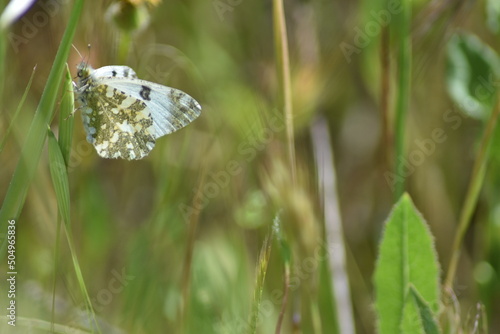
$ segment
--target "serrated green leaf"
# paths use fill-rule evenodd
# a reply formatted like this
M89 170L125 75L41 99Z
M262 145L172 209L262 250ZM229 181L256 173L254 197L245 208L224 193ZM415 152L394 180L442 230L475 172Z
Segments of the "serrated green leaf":
M447 88L451 97L465 113L469 116L477 119L484 120L488 118L494 105L498 78L500 77L500 60L495 51L485 44L476 36L469 34L458 34L449 40L447 55Z
M48 131L48 142L49 162L49 166L57 201L59 212L65 223L69 225L70 219L70 200L68 176L65 162L58 143L50 128Z
M385 229L380 246L378 261L376 266L374 278L376 298L375 305L378 316L378 325L379 333L399 333L403 324L410 320L404 317L412 317L416 314L405 306L408 298L410 283L420 292L424 301L429 304L433 313L437 312L439 308L440 293L439 280L439 267L432 237L424 220L414 206L408 194L404 194L393 209L385 225Z

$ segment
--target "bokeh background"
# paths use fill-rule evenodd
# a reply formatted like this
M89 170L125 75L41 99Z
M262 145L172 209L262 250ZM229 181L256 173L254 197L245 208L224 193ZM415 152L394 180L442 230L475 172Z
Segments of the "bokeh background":
M386 24L378 13L389 8L391 1L284 1L289 50L296 166L290 167L275 48L273 1L227 0L156 1L86 1L67 63L74 77L76 65L84 59L95 68L107 65L129 65L141 78L183 90L202 104L202 116L184 129L159 140L150 155L141 161L104 160L86 140L80 116L76 111L69 174L71 202L71 226L78 262L102 333L249 333L249 324L261 258L273 221L279 222L285 248L272 240L266 276L261 284L263 301L257 333L269 333L275 330L283 300L283 283L287 256L291 256L291 281L281 333L340 333L337 316L346 317L357 333L375 333L376 320L372 279L382 227L396 198L388 173L393 172L394 107L397 90L397 47L388 28L398 13L389 14ZM420 1L412 1L412 65L410 102L405 126L406 152L423 151L423 159L404 177L407 190L430 227L444 276L451 254L452 241L487 116L464 111L459 99L466 94L453 89L453 73L466 76L469 64L480 66L486 51L480 48L461 65L452 62L452 46L470 48L479 43L499 52L500 6L494 1ZM0 324L3 333L46 333L52 318L63 327L59 332L91 332L92 325L64 233L57 239L58 208L45 152L42 156L17 225L17 295L19 327L12 329ZM3 200L72 8L73 1L38 0L25 15L8 29L3 64L0 130L4 141L1 153L0 196ZM484 304L491 334L500 331L500 220L499 189L500 145L494 140L484 184L466 237L455 286L461 322L477 315L477 304ZM325 239L324 207L331 208L341 219L340 239L350 291L345 291L345 304L336 305L331 282L335 280L324 253L329 240ZM494 100L498 68L484 68L488 101ZM319 173L318 143L335 156L332 168ZM331 197L326 197L320 185L325 172L337 177ZM35 67L34 79L20 114L12 119ZM432 138L435 129L441 129L441 141L425 151L418 145ZM0 304L5 307L5 262L1 262ZM60 123L57 116L49 127L57 134ZM368 35L365 31L369 22L376 28ZM457 40L464 33L473 40ZM467 87L473 96L476 86Z

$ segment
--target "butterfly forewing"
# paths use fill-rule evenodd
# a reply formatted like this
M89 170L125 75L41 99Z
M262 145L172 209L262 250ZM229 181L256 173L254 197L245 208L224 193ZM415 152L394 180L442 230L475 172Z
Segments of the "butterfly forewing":
M108 77L115 78L127 78L136 79L137 77L135 71L131 68L127 66L106 66L96 69L92 72L93 76L97 78L104 78Z
M194 99L187 94L179 90L139 79L132 80L114 79L108 78L102 81L111 87L126 92L131 96L143 101L151 111L152 116L155 128L155 139L171 133L186 126L199 116L201 112L201 107Z

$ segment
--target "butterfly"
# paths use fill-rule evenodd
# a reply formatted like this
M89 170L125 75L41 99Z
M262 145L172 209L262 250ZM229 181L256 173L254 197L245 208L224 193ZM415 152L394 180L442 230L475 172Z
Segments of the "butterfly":
M94 69L83 61L77 67L77 81L75 85L76 98L80 105L87 141L93 144L98 154L104 158L121 158L129 160L141 159L148 155L155 145L156 139L181 129L197 118L201 112L201 106L196 100L182 91L155 83L139 79L132 68L125 66L106 66Z

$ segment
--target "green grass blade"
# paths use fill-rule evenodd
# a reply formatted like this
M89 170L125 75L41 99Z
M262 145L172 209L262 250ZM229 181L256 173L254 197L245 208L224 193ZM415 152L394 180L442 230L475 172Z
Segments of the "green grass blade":
M57 201L59 212L65 224L69 224L70 220L70 203L69 184L67 171L65 161L58 143L54 135L51 130L48 130L48 141L49 163L50 172L52 179Z
M42 333L65 334L69 333L74 334L89 334L93 332L87 330L70 326L63 324L56 323L56 324L51 323L42 319L31 318L21 317L17 317L17 322L16 326L20 328L18 332L23 332L27 333L36 332L35 330L39 330L41 334Z
M70 224L70 203L69 184L66 164L62 153L58 143L53 133L49 129L48 134L49 164L50 171L56 195L58 205L59 213L63 220L72 258L75 271L80 288L86 301L86 305L91 316L93 318L98 330L98 324L95 318L90 299L76 254L73 239L71 235Z
M268 235L264 241L260 254L259 259L257 276L255 289L254 290L254 297L252 305L252 310L250 318L250 329L249 333L253 334L257 333L257 326L260 307L264 285L265 278L267 271L270 256L272 247L272 241L275 236L272 230Z
M5 230L5 225L9 219L18 218L22 209L27 195L28 189L36 170L44 145L47 133L47 126L51 121L53 117L55 109L55 104L66 60L68 57L72 41L83 6L84 0L76 0L71 14L69 22L63 37L44 90L29 130L27 136L25 143L22 149L20 158L6 194L0 213L0 230ZM0 252L1 256L5 254L6 246L6 241L4 238Z
M5 77L6 44L7 46L6 30L1 30L0 33L0 101L6 101L4 100L5 90L4 92L5 84L6 75ZM6 1L1 0L3 1L0 1L0 8L5 8Z
M62 99L60 107L59 130L59 144L61 152L65 162L66 166L69 166L69 161L71 149L72 140L74 125L74 119L73 115L74 109L74 100L73 83L68 65L66 63L66 70L67 68L65 79L63 86L63 92Z
M29 91L31 87L32 82L36 69L36 65L33 70L27 85L20 102L16 110L8 128L0 144L0 155L3 150L5 144L15 122L19 114L19 113L23 106Z
M60 106L59 133L59 146L61 155L64 160L65 166L66 181L67 179L67 169L69 165L69 161L71 146L73 132L74 118L70 116L74 110L74 103L73 84L70 72L66 63L66 75L63 87L62 100ZM59 263L60 236L61 228L61 214L59 214L57 221L56 237L54 257L54 262L56 269ZM55 305L56 283L56 275L54 275L53 286L52 313L52 323L55 324ZM58 199L58 206L61 207L63 205ZM66 222L69 227L69 216ZM49 155L51 149L49 141ZM52 151L59 150L54 147ZM69 191L68 193L68 204L69 202ZM58 156L57 152L52 153ZM56 328L52 328L53 332ZM68 213L70 209L68 206ZM54 180L54 175L52 177ZM56 157L54 158L61 159Z
M273 222L273 229L277 239L281 256L283 260L284 264L284 273L283 292L282 304L277 323L275 333L277 334L281 333L281 328L283 321L287 305L289 292L290 292L290 285L291 263L291 254L292 254L289 243L287 241L283 233L280 222L280 213L278 213L275 218Z
M469 227L474 210L484 181L489 155L489 151L494 138L494 134L500 112L500 99L498 99L496 106L491 114L482 138L478 155L474 164L464 203L460 215L459 224L454 239L452 249L452 255L445 279L444 288L445 291L451 291L459 260L461 247L465 234Z
M85 304L89 315L93 320L96 327L95 328L99 334L101 333L92 305L85 283L83 276L76 253L72 236L70 231L65 224L64 226L64 232L65 230L69 246L73 264L78 283L81 291L85 299Z
M280 90L279 94L281 98L280 104L280 108L283 108L286 124L286 130L289 162L292 173L293 183L296 179L296 167L294 129L292 99L292 88L290 74L290 66L288 44L286 23L283 5L283 0L273 0L273 16L274 32L276 59L278 79L280 86Z

